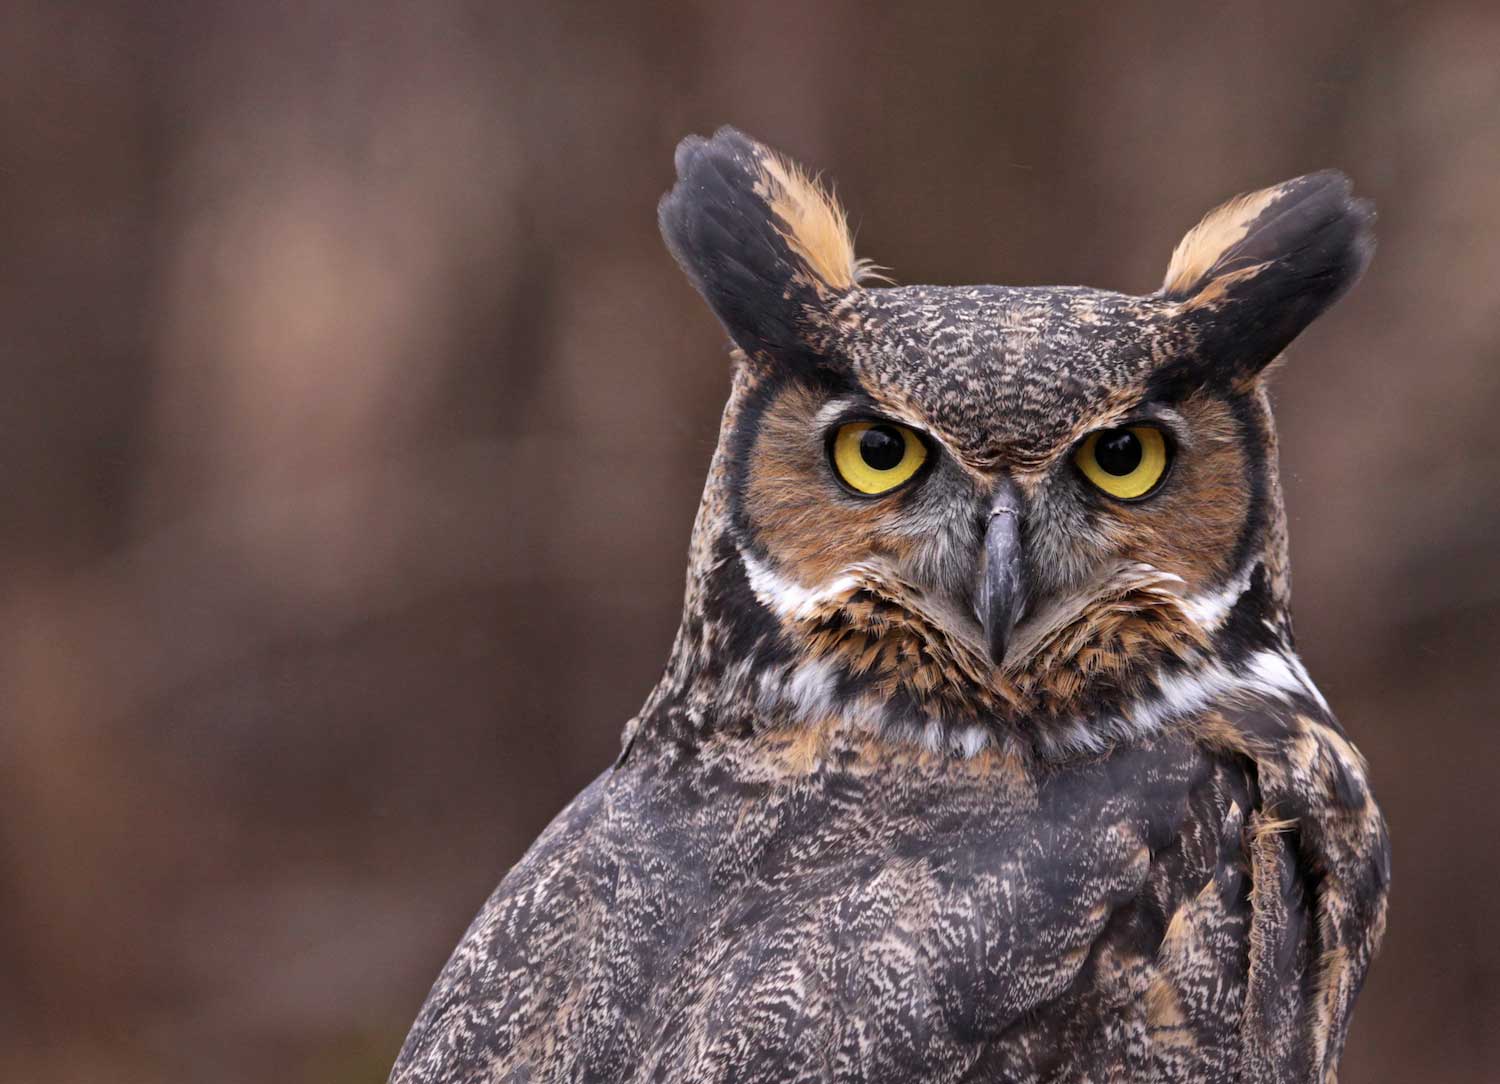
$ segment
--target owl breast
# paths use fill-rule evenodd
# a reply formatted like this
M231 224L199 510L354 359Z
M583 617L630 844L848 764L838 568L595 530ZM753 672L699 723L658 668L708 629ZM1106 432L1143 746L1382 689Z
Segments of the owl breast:
M507 1036L486 1052L523 1080L785 1081L787 1066L827 1066L836 1080L943 1080L982 1066L1009 1079L1031 1079L1089 1051L1099 1064L1151 1055L1147 990L1162 983L1157 955L1169 925L1213 883L1223 846L1241 847L1234 809L1249 803L1243 769L1211 760L1189 743L1164 741L1118 751L1083 767L1037 779L994 758L879 757L835 744L801 775L728 760L688 780L649 762L626 766L585 794L593 805L514 871L455 957L492 961L484 972L456 975L468 1013L445 1019L439 1006L425 1033L428 1045L459 1035ZM1230 959L1209 969L1217 989L1233 991L1247 967L1241 938ZM1212 923L1235 922L1243 893L1214 888ZM1166 1024L1197 1042L1174 984ZM503 1020L474 1019L475 1004ZM1100 1012L1119 1024L1099 1029Z

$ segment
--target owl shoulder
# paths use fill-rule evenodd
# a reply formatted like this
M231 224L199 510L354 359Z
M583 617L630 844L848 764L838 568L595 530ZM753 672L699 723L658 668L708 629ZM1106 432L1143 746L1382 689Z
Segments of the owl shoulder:
M1251 698L1223 704L1190 723L1199 740L1222 753L1243 758L1252 765L1260 798L1248 821L1247 848L1253 883L1252 970L1245 1013L1246 1051L1269 1062L1262 1070L1308 1064L1315 1079L1326 1080L1338 1065L1355 1000L1384 931L1391 874L1390 833L1370 787L1365 759L1316 694L1291 699ZM1300 988L1313 991L1301 1007L1287 993Z
M510 1058L535 1038L529 1023L552 1015L568 984L558 978L580 970L580 933L593 921L588 857L589 841L599 830L608 784L608 772L580 793L547 827L491 894L441 971L407 1037L389 1078L393 1084L451 1084L489 1078L488 1067Z

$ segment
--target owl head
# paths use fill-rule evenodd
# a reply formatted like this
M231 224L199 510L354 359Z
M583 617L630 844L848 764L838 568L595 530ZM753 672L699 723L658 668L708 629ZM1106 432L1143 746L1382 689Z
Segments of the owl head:
M880 286L854 251L842 210L796 165L731 128L678 146L676 183L658 208L666 244L733 340L733 388L695 536L686 615L673 657L681 688L713 689L714 711L782 722L836 715L963 754L1006 736L1057 746L1097 743L1152 716L1188 683L1253 665L1259 651L1290 642L1285 535L1265 371L1295 337L1357 280L1371 256L1373 211L1337 172L1311 174L1238 198L1212 212L1175 247L1160 290L1141 297L1082 287Z

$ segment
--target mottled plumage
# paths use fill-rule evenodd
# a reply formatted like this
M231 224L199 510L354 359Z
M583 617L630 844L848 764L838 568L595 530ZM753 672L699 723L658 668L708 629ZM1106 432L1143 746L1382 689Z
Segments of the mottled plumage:
M564 811L502 882L439 977L391 1076L397 1082L1332 1081L1360 985L1383 930L1389 863L1386 833L1361 761L1292 649L1284 524L1264 371L1286 345L1359 277L1370 255L1373 214L1335 173L1315 174L1238 199L1206 218L1176 249L1162 290L1142 298L1083 288L879 287L865 283L838 206L798 169L728 128L678 148L678 181L659 208L666 243L735 342L733 387L694 535L683 621L664 677L626 731L620 759ZM1109 488L1152 468L1149 486Z

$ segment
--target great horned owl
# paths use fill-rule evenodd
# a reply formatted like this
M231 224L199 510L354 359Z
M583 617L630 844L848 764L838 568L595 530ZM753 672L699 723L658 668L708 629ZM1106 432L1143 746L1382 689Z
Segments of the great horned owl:
M620 758L558 817L497 888L441 974L392 1072L395 1082L1333 1081L1357 992L1382 933L1389 869L1387 837L1363 765L1292 649L1284 520L1264 371L1290 341L1358 279L1372 251L1372 211L1336 172L1308 175L1226 203L1182 239L1159 291L1140 297L1087 288L875 287L854 252L841 210L800 168L732 129L682 142L658 218L669 248L734 340L732 389L692 541L684 614L664 677L625 732Z

